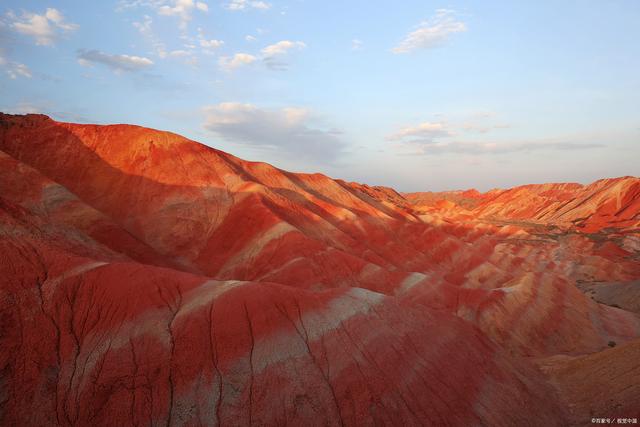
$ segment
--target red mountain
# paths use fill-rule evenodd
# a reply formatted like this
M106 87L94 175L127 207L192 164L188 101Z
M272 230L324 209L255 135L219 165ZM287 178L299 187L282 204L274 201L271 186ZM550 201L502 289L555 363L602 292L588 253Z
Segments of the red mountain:
M623 177L611 179L603 179L585 186L576 183L558 184L526 185L506 190L493 190L483 194L476 191L431 193L409 193L405 195L414 205L421 207L435 206L439 202L445 200L470 210L477 217L486 218L520 220L534 223L559 225L567 229L578 228L581 232L597 231L608 228L636 231L640 228L640 179L633 177Z
M591 416L640 417L638 394L631 391L639 383L640 319L636 301L640 295L640 179L629 177L598 181L590 185L554 184L479 192L401 194L391 189L335 180L320 174L293 174L264 163L249 162L170 133L126 125L101 126L60 123L40 115L0 115L0 352L0 424L5 425L118 425L151 424L180 425L559 425L591 423Z

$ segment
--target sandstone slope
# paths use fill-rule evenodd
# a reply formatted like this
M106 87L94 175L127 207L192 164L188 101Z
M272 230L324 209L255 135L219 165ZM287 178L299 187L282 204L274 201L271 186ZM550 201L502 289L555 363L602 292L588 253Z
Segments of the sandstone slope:
M578 415L558 395L571 386L572 376L551 377L534 361L559 356L576 358L605 351L612 340L620 345L640 338L640 317L626 306L599 302L575 286L602 282L633 283L640 278L640 249L637 245L638 178L599 181L589 186L554 185L484 193L466 192L444 197L403 195L391 189L335 180L320 174L293 174L264 163L249 162L170 133L128 125L95 126L60 123L40 115L0 116L0 244L2 285L0 343L7 350L0 360L1 424L40 424L53 418L57 424L280 425L367 425L371 424L446 425L562 425L589 416L590 396L584 395ZM613 355L610 364L630 363Z

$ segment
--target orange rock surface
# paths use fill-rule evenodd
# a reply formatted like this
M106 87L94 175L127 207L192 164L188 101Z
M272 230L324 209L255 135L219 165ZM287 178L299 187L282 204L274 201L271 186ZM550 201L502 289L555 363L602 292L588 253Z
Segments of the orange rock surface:
M440 201L445 200L453 202L459 206L471 210L475 217L485 218L519 220L549 225L553 224L567 228L575 228L584 232L596 232L606 228L636 231L640 228L640 179L636 177L620 177L622 178L603 179L585 186L573 183L560 184L527 185L505 190L492 190L483 194L476 191L431 193L410 193L405 196L418 207L434 206Z
M507 190L401 194L392 189L336 180L320 174L293 174L264 163L249 162L174 134L130 125L97 126L60 123L42 115L0 116L0 343L1 425L138 425L561 425L586 423L601 407L595 388L631 365L640 330L635 291L640 277L640 179L631 177L603 180L584 186L577 184L530 185ZM634 393L615 394L629 417L640 417ZM609 366L591 385L579 388L589 364ZM626 382L640 384L638 369L631 369Z

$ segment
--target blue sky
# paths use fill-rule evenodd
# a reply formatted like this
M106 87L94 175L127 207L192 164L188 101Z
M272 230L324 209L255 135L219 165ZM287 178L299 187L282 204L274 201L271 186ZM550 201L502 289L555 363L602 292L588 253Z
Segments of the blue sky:
M640 173L640 1L623 1L402 1L388 1L132 0L90 2L8 0L0 6L0 110L13 113L41 112L63 121L101 123L130 123L173 131L246 159L265 161L292 171L315 172L374 185L389 185L403 191L506 187L528 183L559 181L589 182L601 178Z

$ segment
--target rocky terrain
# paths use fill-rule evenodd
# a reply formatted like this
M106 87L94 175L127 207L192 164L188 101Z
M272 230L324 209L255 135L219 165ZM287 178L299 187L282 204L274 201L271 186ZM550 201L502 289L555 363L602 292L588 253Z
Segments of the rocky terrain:
M590 425L592 417L640 417L640 179L636 177L605 179L589 184L542 184L503 190L400 194L393 189L335 180L321 174L290 173L264 163L246 161L171 133L127 125L98 126L61 123L41 115L0 115L0 425L506 425Z

